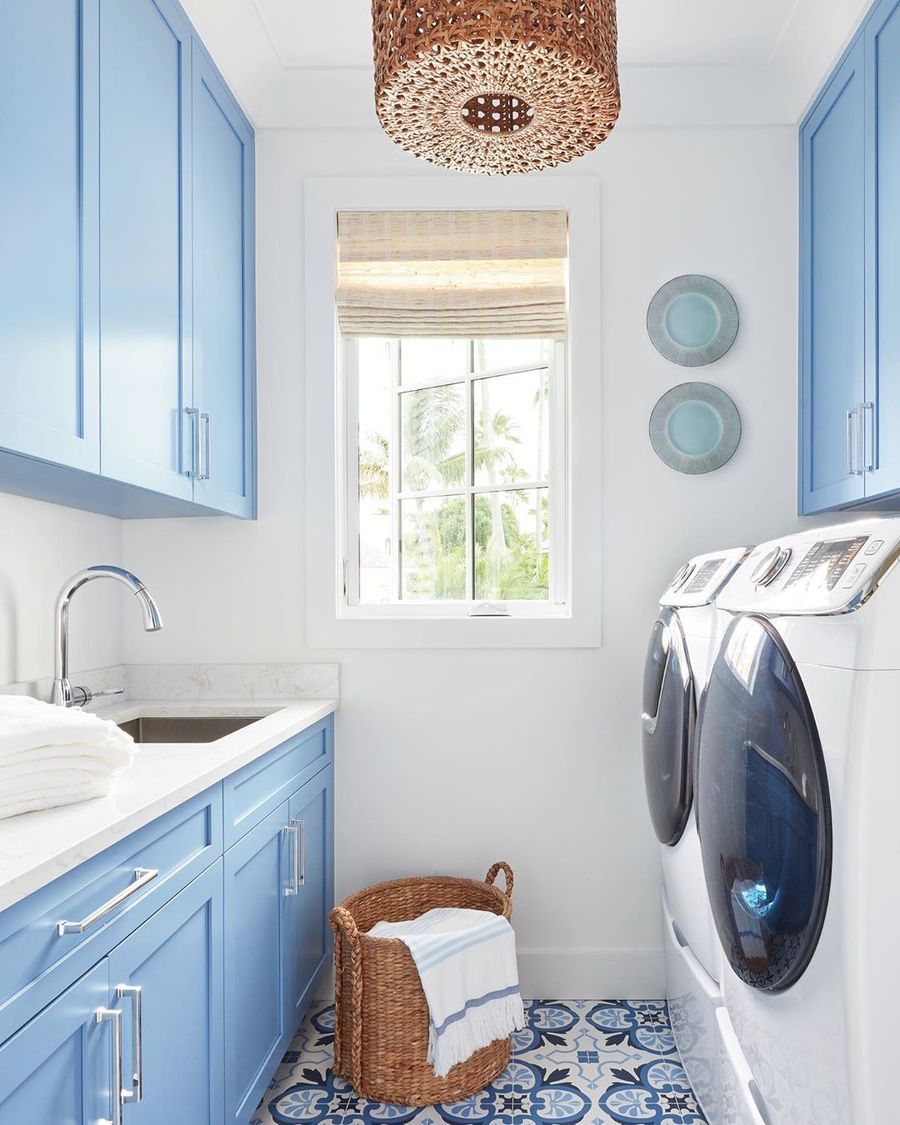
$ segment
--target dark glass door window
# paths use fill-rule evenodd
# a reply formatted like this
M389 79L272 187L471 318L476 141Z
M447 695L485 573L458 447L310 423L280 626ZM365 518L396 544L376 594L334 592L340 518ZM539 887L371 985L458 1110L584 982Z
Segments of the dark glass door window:
M669 609L662 611L651 633L645 665L643 687L643 758L647 799L654 829L661 843L673 846L681 837L690 812L692 796L692 769L691 752L695 719L695 701L692 677L683 633L677 613Z
M831 872L831 814L826 772L818 733L801 677L775 628L762 617L736 617L724 636L701 707L697 756L697 812L705 877L718 933L732 970L750 986L771 991L786 989L798 979L811 959L824 922Z

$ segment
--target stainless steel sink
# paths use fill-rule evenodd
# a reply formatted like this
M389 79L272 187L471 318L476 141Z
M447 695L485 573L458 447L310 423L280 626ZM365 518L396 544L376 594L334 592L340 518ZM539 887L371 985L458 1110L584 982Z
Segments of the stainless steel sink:
M244 728L258 721L263 715L244 716L199 716L161 717L143 716L118 723L119 727L134 738L135 744L189 743L210 743Z

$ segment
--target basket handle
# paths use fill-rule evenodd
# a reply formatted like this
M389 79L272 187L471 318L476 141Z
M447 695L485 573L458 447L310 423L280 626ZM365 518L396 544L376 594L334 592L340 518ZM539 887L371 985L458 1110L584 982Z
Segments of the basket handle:
M351 1085L357 1090L361 1082L362 1045L362 1022L361 1015L363 984L362 963L362 950L358 928L352 914L343 907L338 906L332 910L329 916L329 923L334 933L335 997L334 1072L349 1078ZM347 940L350 953L351 999L354 1016L351 1030L350 1059L346 1067L342 1058L343 1039L342 1032L343 939Z
M506 861L497 861L489 870L485 878L485 882L490 885L493 885L499 872L502 870L505 876L505 893L507 898L511 899L514 885L514 875L511 867Z

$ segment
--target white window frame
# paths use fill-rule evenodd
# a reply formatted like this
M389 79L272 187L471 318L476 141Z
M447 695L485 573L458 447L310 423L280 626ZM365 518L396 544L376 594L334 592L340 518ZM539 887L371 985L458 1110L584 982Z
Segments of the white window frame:
M339 466L337 501L341 512L340 541L343 575L339 612L344 617L359 619L459 618L476 616L475 606L496 608L509 617L540 619L567 616L569 526L567 496L568 475L567 348L564 340L554 340L552 365L525 364L503 369L475 371L471 353L465 373L402 386L399 376L399 341L392 341L393 382L392 424L389 452L391 481L399 480L400 469L397 459L402 393L447 385L464 386L467 465L472 465L474 383L484 379L543 370L550 370L549 416L550 452L547 480L504 482L495 486L472 483L417 492L392 491L391 498L391 560L397 560L400 538L397 505L404 500L454 496L468 498L494 491L547 489L550 517L549 567L550 587L548 600L506 600L476 601L472 587L473 558L467 559L467 595L465 600L398 600L381 605L360 603L359 530L359 501L358 340L342 338L339 373L344 401L343 423L340 427ZM471 556L474 550L473 507L466 503L466 552Z
M306 644L314 648L523 647L600 647L601 482L600 419L601 392L600 265L600 192L596 177L555 175L538 177L498 178L453 176L312 178L305 181L305 422ZM567 442L555 469L556 487L563 486L567 504L565 604L530 603L528 616L481 617L464 613L447 614L447 603L430 603L411 613L406 603L400 607L351 607L345 596L348 529L340 514L348 509L348 446L344 424L348 408L342 338L337 327L335 304L337 214L345 210L566 210L569 221L569 331L565 346L565 402ZM545 614L535 614L535 604L546 606Z

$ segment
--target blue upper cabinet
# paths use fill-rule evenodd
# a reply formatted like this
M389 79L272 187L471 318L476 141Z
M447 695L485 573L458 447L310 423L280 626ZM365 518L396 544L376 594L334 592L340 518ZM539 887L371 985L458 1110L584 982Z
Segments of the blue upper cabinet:
M801 155L801 212L802 264L801 337L802 341L800 511L807 513L858 501L864 496L863 477L859 469L865 377L865 93L863 45L860 41L842 63L803 129Z
M801 311L800 510L803 514L876 502L881 507L900 507L900 321L895 313L900 304L900 2L883 0L876 4L801 128Z
M201 504L240 516L252 516L254 504L254 214L254 139L250 126L200 46L194 42L193 63L193 378L198 469L193 495Z
M100 191L100 233L102 426L101 465L104 476L184 499L192 498L191 468L182 455L182 432L186 409L192 405L190 354L190 107L191 29L180 6L167 0L100 0Z
M0 488L123 517L227 513L247 518L255 514L254 142L252 128L201 46L178 0L31 0L0 6L0 140L5 159L0 184L0 215L4 268L0 273L0 364L5 375L0 412Z
M98 80L98 0L31 0L26 4L4 3L0 8L0 145L3 157L0 179L0 367L3 389L0 399L0 448L92 472L99 470L99 411L97 214Z
M900 283L900 2L891 0L877 7L865 30L867 101L874 108L869 117L867 220L867 247L868 291L872 296L867 309L866 386L866 462L865 491L869 499L900 490Z

